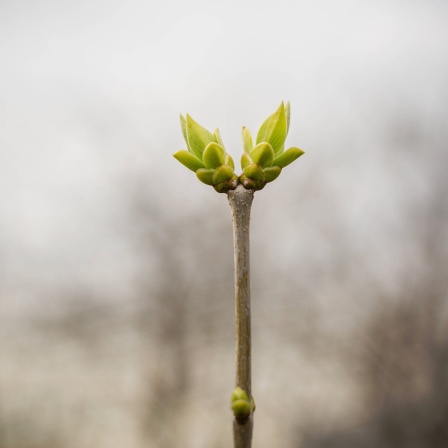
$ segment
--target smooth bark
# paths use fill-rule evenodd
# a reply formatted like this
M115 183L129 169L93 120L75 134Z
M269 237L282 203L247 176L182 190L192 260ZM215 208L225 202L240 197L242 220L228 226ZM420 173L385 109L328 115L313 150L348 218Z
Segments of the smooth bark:
M240 183L236 189L228 192L229 203L231 208L233 223L235 278L235 301L236 323L236 386L244 390L251 402L251 320L250 297L250 255L249 234L250 214L254 191L245 189ZM251 448L253 417L252 412L248 419L234 419L234 448Z

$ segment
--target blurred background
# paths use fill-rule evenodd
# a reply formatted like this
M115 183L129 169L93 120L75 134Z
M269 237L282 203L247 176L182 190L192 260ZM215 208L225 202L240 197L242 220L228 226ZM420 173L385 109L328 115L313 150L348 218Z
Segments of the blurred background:
M448 3L442 0L243 1L110 1L0 0L0 448L226 448L232 446L230 395L234 385L233 261L231 218L227 198L201 183L170 155L184 146L178 116L186 111L207 128L219 127L228 152L239 160L242 124L255 131L283 100L291 100L292 113L289 142L307 153L255 197L252 214L253 392L257 403L253 446L291 448L436 448L448 446L448 32Z

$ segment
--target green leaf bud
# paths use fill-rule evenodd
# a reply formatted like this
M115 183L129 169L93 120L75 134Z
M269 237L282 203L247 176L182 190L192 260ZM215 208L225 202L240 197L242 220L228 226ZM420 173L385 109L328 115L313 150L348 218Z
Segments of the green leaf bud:
M251 412L251 403L246 399L247 400L241 399L240 399L233 402L232 403L231 407L233 411L234 415L237 420L242 420L246 419L250 416Z
M219 193L226 193L230 190L234 190L238 186L239 180L237 176L235 175L234 177L225 182L224 182L214 185L214 189Z
M234 172L232 168L226 165L221 166L215 170L215 172L213 176L213 185L216 185L221 183L226 182L234 177Z
M221 146L214 142L210 142L207 146L204 151L202 160L206 168L210 169L213 168L217 168L225 164L225 160L226 156L225 150Z
M239 183L239 179L238 176L234 175L234 177L230 179L226 182L226 185L227 191L236 189Z
M213 185L213 176L216 170L212 169L199 169L196 171L196 175L200 181L208 185L214 186Z
M250 156L249 154L244 152L241 157L241 166L243 170L247 165L253 163L253 161Z
M243 399L244 400L248 400L248 396L246 392L240 387L238 386L233 392L231 397L231 401L233 402L237 400Z
M279 153L286 139L287 131L287 120L284 105L283 101L277 111L266 119L258 131L256 142L258 143L265 142L269 143L272 147L275 154Z
M270 182L274 181L280 174L282 170L283 169L278 166L274 166L266 168L263 171L265 175L265 180L267 183Z
M287 149L284 153L275 158L273 162L273 166L278 166L282 168L286 167L288 165L298 158L299 157L305 153L301 149L294 147L290 147L292 148Z
M257 190L257 187L255 181L247 177L246 175L242 174L239 179L244 188L250 190Z
M253 161L254 162L263 168L272 166L273 161L275 156L272 148L269 143L264 142L256 145L251 151L250 155Z
M219 193L226 193L225 186L226 182L222 182L222 183L213 186L213 188Z
M189 169L193 171L195 171L201 168L205 168L205 165L196 156L185 150L181 150L172 155L176 158L176 159Z
M207 145L212 142L216 142L216 137L203 127L195 121L187 113L186 118L186 130L188 142L190 148L192 153L202 160L202 155Z
M255 189L256 191L261 190L265 187L266 183L266 181L264 180L258 180L256 181L255 182Z
M253 142L251 134L249 130L249 129L244 126L243 126L242 130L243 144L243 148L245 153L249 154L253 147Z
M264 180L265 178L264 174L260 166L255 163L253 163L246 166L243 171L246 176L256 181L260 180Z
M233 169L235 169L235 165L233 159L230 155L231 154L226 154L225 161L225 165L227 165L231 167Z

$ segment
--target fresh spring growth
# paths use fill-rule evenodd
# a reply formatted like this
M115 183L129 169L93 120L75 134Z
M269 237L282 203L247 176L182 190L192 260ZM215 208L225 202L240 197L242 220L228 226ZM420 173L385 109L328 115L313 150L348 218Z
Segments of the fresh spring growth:
M234 448L251 448L255 403L252 396L251 377L251 352L250 259L249 228L251 206L255 191L260 190L268 183L276 179L284 168L302 155L303 151L295 147L285 150L285 141L288 133L290 120L290 106L282 102L277 110L264 121L257 134L255 144L248 129L243 126L243 153L241 159L242 174L237 176L232 158L227 154L218 129L213 134L200 125L188 115L180 117L183 135L187 146L187 150L181 150L174 154L175 158L188 168L196 173L197 177L205 184L213 186L216 191L227 194L232 214L235 270L235 284L236 387L231 396L231 407L234 417L233 426Z
M254 412L256 407L253 398L249 401L247 394L244 390L239 387L237 387L232 394L231 401L231 407L235 416L239 420L243 420L249 418L250 414Z
M214 187L217 192L221 193L225 193L230 190L234 190L238 184L238 178L234 172L234 162L230 155L226 153L218 128L214 133L210 132L196 122L187 114L185 119L181 114L181 125L183 134L188 150L181 150L175 153L174 157L191 170L195 172L200 181L206 184Z
M226 153L219 131L211 133L196 122L187 114L185 119L181 114L181 123L183 135L187 145L187 150L178 151L173 156L188 168L195 172L198 178L204 183L212 186L220 193L225 193L236 188L240 182L247 190L261 190L266 184L276 179L280 174L283 168L290 164L304 153L301 149L294 147L285 150L285 141L289 130L290 118L290 104L282 102L278 109L263 122L257 134L255 146L249 130L244 126L242 134L244 151L241 158L241 166L243 173L238 177L234 172L234 163L230 155Z

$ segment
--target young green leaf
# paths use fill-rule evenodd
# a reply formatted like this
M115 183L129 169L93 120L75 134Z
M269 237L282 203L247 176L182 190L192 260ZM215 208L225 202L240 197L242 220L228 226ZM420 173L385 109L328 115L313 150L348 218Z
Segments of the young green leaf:
M253 163L253 161L250 156L249 154L244 152L241 157L241 166L243 170L247 165Z
M180 115L180 119L182 132L185 142L186 142L188 151L191 152L190 146L188 142L186 125L186 121L185 117L181 114Z
M285 111L287 126L287 133L288 135L290 124L290 102L288 101L285 106Z
M215 172L213 176L213 185L216 185L227 181L234 177L234 172L232 168L226 165L221 166L215 170Z
M201 168L205 168L205 165L196 156L185 150L181 150L172 155L176 158L176 159L189 169L193 171L195 171Z
M242 170L247 177L256 181L261 180L262 182L265 178L264 174L262 170L257 164L253 163L248 165Z
M264 168L272 166L273 161L275 156L272 148L269 143L264 142L256 145L251 151L250 156L255 163Z
M270 143L276 155L280 151L286 139L287 131L287 122L284 105L283 101L277 111L266 119L260 128L257 135L256 143L266 142Z
M213 176L216 170L212 169L199 169L196 171L196 175L200 181L208 185L214 186L213 185Z
M233 169L235 169L235 167L233 159L230 155L231 154L226 154L225 160L225 164L229 166Z
M214 135L216 139L216 142L225 149L225 147L222 140L219 129L218 128L214 131Z
M226 156L225 150L221 146L214 142L208 144L203 153L203 160L205 167L209 169L212 168L217 168L225 164L225 160Z
M283 153L276 158L275 158L273 162L273 166L278 166L282 168L286 167L288 165L298 158L299 157L305 153L301 149L294 147L292 147L288 149Z
M251 134L249 130L249 129L244 126L243 125L242 132L243 144L243 148L245 153L249 154L253 147L253 142Z
M265 179L267 183L270 182L274 181L280 174L282 170L283 169L278 166L270 166L272 167L265 168L263 171L265 175Z
M192 153L202 160L202 155L207 145L212 142L216 142L216 137L203 127L195 121L187 113L186 118L186 129L188 142Z

